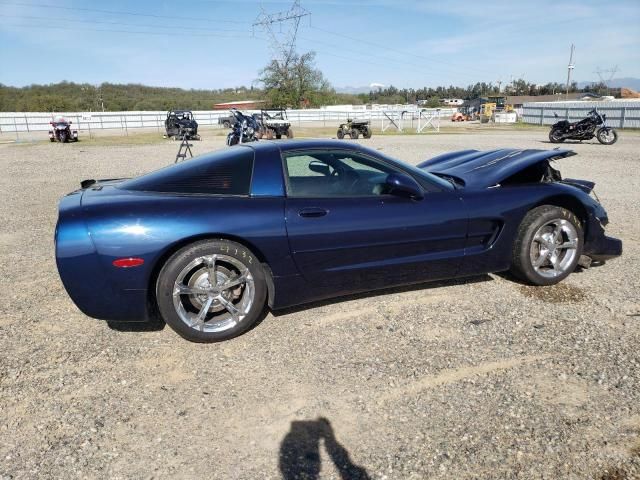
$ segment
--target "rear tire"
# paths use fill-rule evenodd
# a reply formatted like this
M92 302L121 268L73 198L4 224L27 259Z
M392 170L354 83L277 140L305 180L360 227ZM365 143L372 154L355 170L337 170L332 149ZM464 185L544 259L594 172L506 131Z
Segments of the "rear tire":
M366 139L367 139L371 138L372 134L371 128L366 127L363 133L363 137Z
M562 134L560 130L561 129L552 129L549 133L549 139L551 143L560 143L564 142L564 138L562 138Z
M199 241L183 248L170 257L161 270L156 285L156 296L159 312L167 324L182 337L190 341L204 343L226 340L243 333L258 321L264 309L267 293L266 283L262 266L257 257L243 245L223 239ZM224 289L224 284L230 284L228 288Z
M573 272L578 263L583 247L583 231L580 220L570 211L560 207L551 205L544 205L533 209L526 214L519 227L516 239L513 246L511 273L530 284L541 286L557 284Z

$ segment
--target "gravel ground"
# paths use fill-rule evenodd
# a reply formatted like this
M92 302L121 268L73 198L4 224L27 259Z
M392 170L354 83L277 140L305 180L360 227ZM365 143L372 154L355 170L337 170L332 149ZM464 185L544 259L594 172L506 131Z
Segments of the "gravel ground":
M49 144L0 145L0 287L4 293L0 307L0 478L317 478L360 478L393 479L640 479L640 134L624 131L617 145L607 147L594 143L571 145L580 154L558 164L566 176L595 180L597 192L610 215L609 233L624 240L625 256L603 266L576 273L556 287L530 288L498 275L393 290L329 302L267 316L255 329L232 341L209 345L190 344L163 326L115 327L83 316L67 297L54 266L53 238L58 198L85 179L135 175L171 163L178 147L174 142L135 145ZM471 133L374 137L366 143L412 163L452 149L510 147L548 148L545 130L481 130ZM223 137L211 137L194 145L196 153L223 147Z

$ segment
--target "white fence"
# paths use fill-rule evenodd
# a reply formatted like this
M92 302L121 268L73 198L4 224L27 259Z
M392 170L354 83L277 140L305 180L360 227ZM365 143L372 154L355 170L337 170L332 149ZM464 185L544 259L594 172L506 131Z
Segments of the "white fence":
M124 131L139 128L155 128L159 131L163 130L166 112L162 111L126 111L122 112L58 112L54 113L34 112L0 112L0 133L11 133L45 131L49 129L49 122L56 116L62 116L71 121L74 128L87 131L106 129L120 129ZM317 125L336 127L338 123L345 121L349 118L354 119L370 120L374 125L381 124L386 119L385 114L394 117L401 117L405 127L413 128L419 123L419 111L410 105L406 110L385 111L379 110L337 111L316 109L300 110L287 110L287 115L291 124L298 125L313 122ZM212 111L193 111L194 117L200 126L219 126L219 118L229 116L230 112L222 109ZM421 109L424 113L443 117L452 115L456 111L455 107L441 109ZM258 111L243 111L247 113L253 113Z
M606 115L606 125L617 128L640 128L640 102L629 101L593 102L581 102L545 102L524 104L520 118L526 123L541 125L550 125L555 123L559 120L578 121L586 117L589 111L595 108L599 112ZM555 118L555 113L560 118Z

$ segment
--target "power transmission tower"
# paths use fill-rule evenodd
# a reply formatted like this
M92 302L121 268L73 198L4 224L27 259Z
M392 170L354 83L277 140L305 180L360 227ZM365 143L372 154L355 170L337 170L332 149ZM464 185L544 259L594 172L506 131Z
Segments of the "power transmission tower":
M575 47L572 43L571 47L570 56L568 67L568 70L566 88L566 98L568 99L570 84L571 73L574 68L575 68L575 64L573 62L573 57L575 49Z
M608 69L601 69L599 66L594 73L597 73L600 79L601 83L605 85L608 95L610 87L610 83L615 75L618 71L618 64L612 68ZM606 80L604 74L608 73L610 74Z
M258 27L267 33L270 41L274 59L281 61L283 65L287 65L295 52L295 44L300 22L302 18L310 15L309 11L300 6L300 0L294 0L290 9L286 11L268 14L261 5L261 12L253 23L254 28Z

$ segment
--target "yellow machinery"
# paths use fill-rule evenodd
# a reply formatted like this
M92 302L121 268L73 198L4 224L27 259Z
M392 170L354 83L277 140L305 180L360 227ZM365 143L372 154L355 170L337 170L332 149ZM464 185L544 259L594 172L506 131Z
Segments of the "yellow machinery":
M480 105L479 118L481 123L488 123L496 109L497 105L495 102L487 102Z
M481 104L480 109L479 115L481 123L488 123L492 119L495 112L510 112L514 111L514 106L506 103L506 96L489 96L488 101Z

